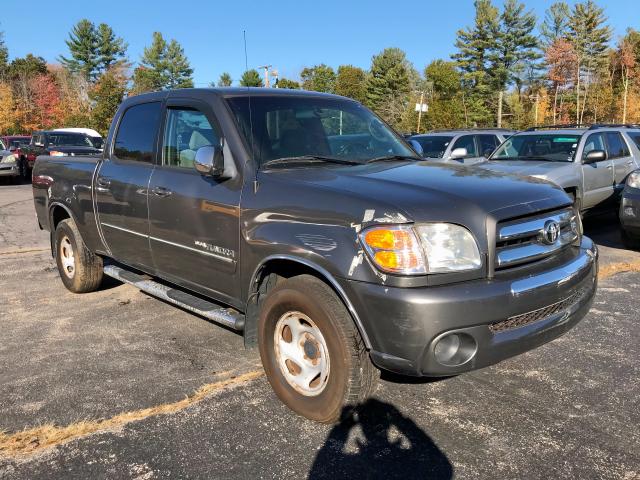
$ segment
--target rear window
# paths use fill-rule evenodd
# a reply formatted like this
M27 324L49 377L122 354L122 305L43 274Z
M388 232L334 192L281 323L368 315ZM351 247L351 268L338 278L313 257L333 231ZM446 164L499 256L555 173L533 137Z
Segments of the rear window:
M83 147L93 147L93 145L87 137L81 134L65 133L56 133L54 134L49 134L48 144L52 147L76 146Z
M432 135L428 136L422 136L411 138L416 141L422 146L423 152L423 157L428 158L442 158L448 146L453 138L453 136L441 136Z
M154 148L160 115L161 104L158 102L152 102L132 106L126 110L119 125L114 146L114 154L117 159L122 160L145 162L152 163Z

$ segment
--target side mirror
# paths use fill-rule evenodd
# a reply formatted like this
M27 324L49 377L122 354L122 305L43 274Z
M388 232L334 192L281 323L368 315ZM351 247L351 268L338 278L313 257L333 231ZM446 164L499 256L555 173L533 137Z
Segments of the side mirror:
M409 143L415 152L421 157L423 157L424 153L422 146L418 141L414 139L409 139Z
M592 150L586 154L583 160L583 164L591 164L607 160L607 153L603 150Z
M451 153L450 157L452 158L450 159L456 159L463 158L468 156L468 152L466 148L455 148Z
M205 146L198 149L195 156L194 163L195 169L201 174L211 176L215 178L220 177L224 172L224 158L222 146L216 145L218 146Z

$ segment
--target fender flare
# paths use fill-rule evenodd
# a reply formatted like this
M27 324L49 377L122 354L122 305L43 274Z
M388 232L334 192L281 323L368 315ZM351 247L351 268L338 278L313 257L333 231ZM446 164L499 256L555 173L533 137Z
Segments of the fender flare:
M249 285L249 292L257 280L260 272L267 263L274 260L285 260L300 264L314 271L334 289L343 303L347 308L360 334L367 349L371 351L371 343L363 324L358 314L343 288L337 281L333 275L328 271L314 262L293 255L283 254L274 254L263 259L254 270Z

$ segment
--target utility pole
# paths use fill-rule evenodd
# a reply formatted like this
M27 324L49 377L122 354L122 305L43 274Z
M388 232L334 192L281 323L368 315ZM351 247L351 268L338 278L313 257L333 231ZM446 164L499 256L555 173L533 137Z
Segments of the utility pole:
M270 87L269 70L271 69L272 65L264 65L257 68L259 68L264 69L265 87L269 88Z
M422 112L423 109L422 106L424 103L424 91L423 89L420 93L420 99L419 103L420 107L418 109L418 115L417 128L416 133L420 133L421 120Z

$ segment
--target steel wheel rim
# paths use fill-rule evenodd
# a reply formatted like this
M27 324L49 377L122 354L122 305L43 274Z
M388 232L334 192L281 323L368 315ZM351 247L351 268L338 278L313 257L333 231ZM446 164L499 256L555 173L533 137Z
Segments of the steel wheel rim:
M274 333L274 346L276 361L284 377L289 385L299 393L305 396L317 396L326 388L330 369L330 361L327 344L319 328L307 315L297 311L290 311L281 316L277 322Z
M62 269L65 275L69 278L73 278L75 271L75 262L73 248L72 244L70 240L66 235L60 240L60 246L59 250Z

